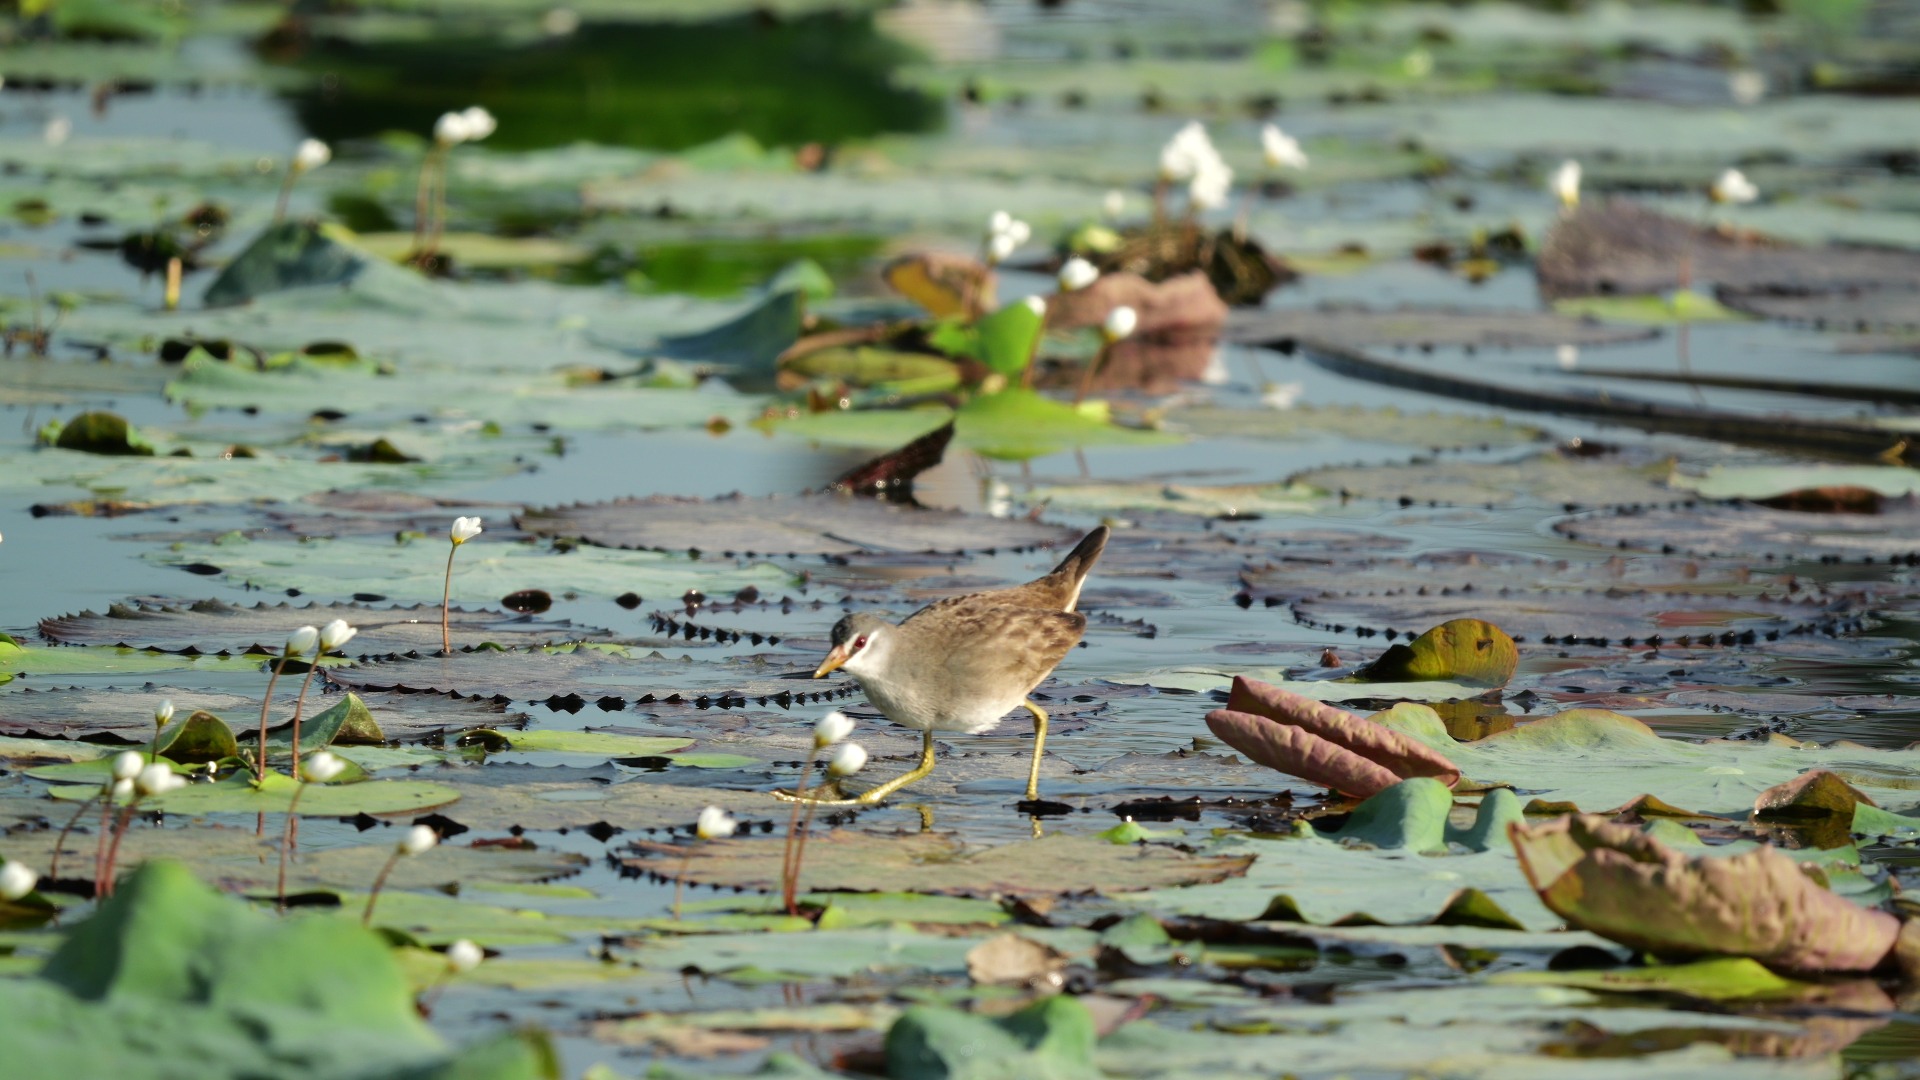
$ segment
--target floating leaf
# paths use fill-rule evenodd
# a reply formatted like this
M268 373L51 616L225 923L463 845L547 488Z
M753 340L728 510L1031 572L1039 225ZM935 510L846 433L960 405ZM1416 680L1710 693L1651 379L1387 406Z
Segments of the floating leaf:
M297 807L299 814L336 817L360 814L387 814L421 811L451 803L460 796L457 790L446 785L422 781L376 780L342 785L309 784ZM288 776L269 772L262 786L256 788L250 775L241 774L213 783L192 784L161 796L142 800L142 807L186 815L213 813L287 813L298 784ZM52 788L53 798L74 801L86 800L99 792L95 785Z
M368 295L420 296L429 287L417 276L391 265L383 258L354 246L352 234L340 226L287 221L270 225L225 266L206 291L204 299L209 308L241 304L271 293L322 286L350 286Z
M885 838L841 829L816 838L810 845L805 884L816 890L906 891L970 896L1015 895L1036 896L1095 889L1105 893L1124 892L1192 881L1215 881L1244 872L1245 859L1196 857L1162 846L1120 847L1089 836L1053 836L973 851L963 850L953 837L935 833ZM703 844L686 850L646 844L638 846L644 858L629 860L629 865L697 883L774 891L781 880L779 845L745 838Z
M1815 513L1736 504L1684 510L1652 509L1582 516L1555 523L1555 531L1579 542L1615 548L1685 552L1703 557L1776 558L1823 558L1847 561L1903 561L1920 557L1920 507L1887 507L1879 514Z
M49 441L57 449L107 456L154 456L154 446L140 435L120 415L102 411L88 411L80 414L58 425L58 430Z
M218 653L277 653L292 630L301 625L320 625L342 618L357 630L349 651L359 656L438 651L440 640L440 607L378 608L360 604L235 606L219 600L180 601L144 599L130 604L114 604L103 615L88 611L40 621L40 632L51 640L74 644L111 645L179 652ZM540 644L608 637L607 631L506 613L455 608L449 613L452 632L461 642L484 641L502 644Z
M1432 681L1455 681L1477 686L1502 687L1512 678L1518 664L1518 652L1513 640L1499 627L1480 619L1454 619L1428 630L1407 644L1396 644L1353 676L1360 681L1409 682Z
M607 547L752 556L823 554L857 554L870 551L944 554L995 548L1047 547L1078 536L1074 530L1021 519L990 518L949 511L935 511L833 493L760 499L737 497L706 501L659 496L527 511L516 520L520 527L537 535L571 537Z
M1575 925L1660 957L1686 957L1710 954L1750 957L1777 970L1793 972L1864 971L1878 967L1891 953L1901 925L1892 915L1860 907L1835 895L1769 846L1726 858L1686 857L1633 828L1590 816L1574 815L1535 827L1515 825L1511 832L1524 871L1544 902Z
M1091 1012L1074 997L1057 994L997 1020L943 1007L925 1005L909 1008L888 1032L886 1042L887 1074L899 1080L984 1080L1015 1076L1044 1080L1096 1080L1105 1075L1092 1061L1097 1032Z
M532 752L554 752L584 754L606 757L626 756L631 757L667 755L693 745L694 740L685 738L632 736L601 732L542 729L507 731L481 729L463 733L461 741L479 744L491 750L511 749Z
M1230 342L1292 351L1302 342L1327 341L1356 346L1388 345L1426 349L1451 346L1486 348L1551 348L1561 345L1585 347L1627 343L1655 337L1656 331L1629 327L1609 326L1569 313L1410 307L1383 309L1344 306L1309 309L1241 310L1229 314L1223 337Z
M787 707L842 699L853 692L850 686L812 680L803 659L785 670L749 660L714 663L667 659L661 656L633 657L624 651L580 646L561 650L465 652L450 657L364 662L328 672L329 681L345 687L548 701L577 708L590 702L607 709L623 709L627 704L744 707L749 703Z

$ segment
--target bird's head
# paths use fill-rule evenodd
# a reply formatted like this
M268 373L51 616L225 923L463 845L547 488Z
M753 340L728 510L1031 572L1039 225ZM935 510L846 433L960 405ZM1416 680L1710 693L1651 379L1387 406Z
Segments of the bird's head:
M869 614L850 614L837 621L831 632L831 648L826 658L814 673L814 678L821 678L842 667L856 676L874 670L888 643L887 633L896 628L882 618Z

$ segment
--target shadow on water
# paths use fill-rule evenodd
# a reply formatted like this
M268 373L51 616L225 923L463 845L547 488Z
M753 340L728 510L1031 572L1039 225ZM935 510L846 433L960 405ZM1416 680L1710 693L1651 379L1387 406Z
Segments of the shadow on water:
M393 130L428 131L449 101L474 101L489 107L500 120L500 132L489 142L501 149L534 150L584 141L672 150L697 145L739 131L768 146L830 145L883 133L933 131L945 116L938 99L893 84L892 72L912 55L906 47L877 33L869 17L824 14L786 20L746 17L699 23L588 24L564 38L510 44L491 37L432 37L415 41L367 43L316 39L292 60L323 76L293 100L301 123L313 135L333 142Z

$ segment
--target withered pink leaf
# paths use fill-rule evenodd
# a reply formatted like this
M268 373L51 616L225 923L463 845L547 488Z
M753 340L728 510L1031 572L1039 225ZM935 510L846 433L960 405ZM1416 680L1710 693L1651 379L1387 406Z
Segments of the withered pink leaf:
M1390 787L1403 779L1391 770L1303 728L1283 725L1265 717L1226 709L1211 711L1206 718L1209 729L1226 743L1255 762L1353 797L1366 798Z
M1879 966L1891 953L1900 934L1900 922L1891 914L1859 906L1831 892L1799 865L1770 846L1729 857L1705 855L1689 858L1634 828L1591 815L1574 815L1533 827L1518 822L1508 829L1524 872L1546 906L1573 925L1665 959L1709 955L1746 956L1784 972L1867 971Z
M1462 771L1443 755L1411 737L1372 720L1255 680L1236 676L1229 698L1227 710L1264 717L1281 725L1298 728L1383 767L1400 779L1422 776L1434 777L1451 787L1459 782Z

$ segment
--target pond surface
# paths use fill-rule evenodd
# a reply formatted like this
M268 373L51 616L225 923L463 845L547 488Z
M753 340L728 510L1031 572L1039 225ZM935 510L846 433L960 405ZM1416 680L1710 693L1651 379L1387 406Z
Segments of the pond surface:
M1900 986L1853 979L1856 1006L1728 1004L1513 979L1625 961L1626 949L1558 926L1504 848L1425 854L1286 836L1302 813L1350 809L1323 789L1236 756L1206 724L1237 673L1372 710L1427 700L1471 778L1600 813L1647 793L1694 812L1681 826L1716 846L1763 836L1830 856L1842 895L1881 904L1913 873L1910 840L1750 823L1752 796L1818 761L1904 815L1920 785L1918 474L1901 438L1919 428L1920 246L1912 3L1748 16L1727 7L1091 3L664 5L645 23L622 4L406 3L284 21L256 4L197 4L112 44L88 27L0 50L0 300L13 345L0 367L0 651L0 855L42 861L68 812L27 769L132 743L159 698L222 715L246 747L274 654L311 605L358 604L353 623L418 604L419 639L326 662L320 707L361 694L387 743L338 747L383 783L444 783L443 847L402 865L380 910L416 947L479 940L490 960L431 994L433 1027L462 1045L514 1022L550 1030L567 1076L750 1073L876 1075L881 1032L912 1002L1009 1012L1027 993L967 978L966 952L1004 923L1056 950L1101 1025L1104 1075L1602 1075L1909 1076L1914 1030ZM774 378L774 356L807 329L926 318L883 274L909 252L978 253L989 214L1006 209L1034 229L997 277L1000 301L1057 296L1052 269L1073 237L1149 221L1160 145L1190 118L1204 119L1237 180L1207 226L1253 237L1301 275L1230 318L1200 377L1100 389L1107 416L987 421L962 406L955 446L913 486L939 543L910 545L837 503L801 527L721 520L730 495L784 507L939 423L966 392ZM848 679L807 680L845 611L903 616L933 599L1038 577L1085 528L1116 530L1081 599L1087 635L1036 693L1053 714L1037 814L1018 810L1033 738L1023 713L980 735L941 737L933 776L880 808L820 814L807 869L819 926L778 925L763 870L818 716L845 707L881 778L911 766L919 738L883 719ZM1687 253L1655 296L1556 295L1541 280L1572 229L1612 201L1657 211ZM232 893L271 898L271 862L248 831L281 815L225 807L138 817L123 862L172 854ZM1518 641L1518 670L1500 686L1330 683L1451 617L1486 618ZM352 908L411 812L304 816L295 885ZM478 102L500 122L491 139L446 153L446 277L406 268L427 134L440 112ZM1514 759L1480 738L1575 708L1623 712L1668 739L1630 750L1604 740ZM269 230L373 254L347 279L276 291L248 264ZM116 458L41 445L88 410L122 416L158 453ZM541 531L531 511L664 496L619 521L628 543ZM455 653L436 653L446 525L464 513L487 525L454 559ZM1003 887L952 888L923 873L961 854L1008 853ZM291 188L288 226L274 223L288 150L311 134L335 156ZM1132 866L1076 849L1128 819L1154 830ZM1491 896L1506 923L1431 926L1457 887ZM1182 959L1103 935L1140 912L1166 923ZM729 848L684 839L709 802L750 823ZM1304 143L1306 170L1262 164L1258 131L1271 120ZM1038 352L1069 373L1098 347L1087 330L1048 333ZM0 968L31 973L54 935L8 932ZM606 735L620 741L472 745L475 730ZM1756 203L1714 205L1704 188L1735 165L1761 189ZM185 253L180 307L166 310L150 249ZM1585 164L1579 216L1544 186L1565 157ZM1785 268L1759 266L1745 229L1816 254ZM872 893L982 894L944 914ZM203 305L214 280L245 278L249 304ZM47 891L76 920L91 883L68 878ZM519 620L502 605L528 589L552 606ZM409 975L431 988L438 959L411 948Z

